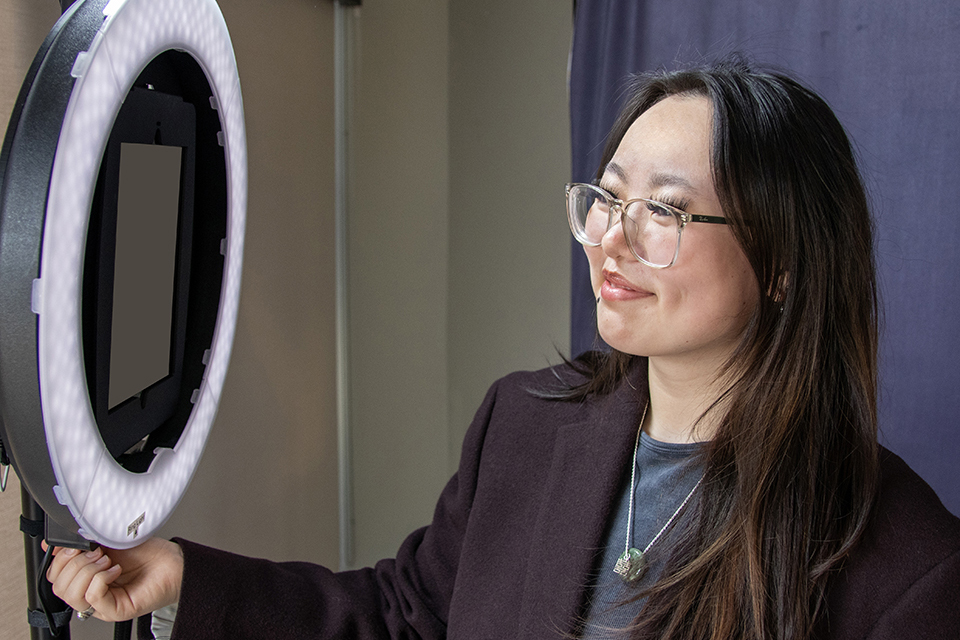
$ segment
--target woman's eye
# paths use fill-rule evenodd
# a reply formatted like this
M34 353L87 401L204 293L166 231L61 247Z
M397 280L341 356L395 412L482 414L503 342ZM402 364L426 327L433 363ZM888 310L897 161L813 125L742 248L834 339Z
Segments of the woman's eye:
M672 211L668 209L664 206L658 203L649 200L646 204L647 208L650 212L652 217L656 217L663 216L672 217L673 215Z

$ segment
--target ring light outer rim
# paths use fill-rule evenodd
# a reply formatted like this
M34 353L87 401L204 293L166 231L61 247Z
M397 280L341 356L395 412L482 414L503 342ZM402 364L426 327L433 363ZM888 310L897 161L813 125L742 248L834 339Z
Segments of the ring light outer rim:
M102 11L108 16L87 52L79 53L73 74L78 77L67 108L52 172L34 306L39 315L38 345L41 405L50 460L59 485L53 489L60 503L66 505L79 527L80 535L115 548L131 548L154 532L171 515L192 477L217 410L236 325L246 205L246 145L239 82L233 50L220 9L213 0L113 0ZM220 116L227 173L227 241L220 302L209 361L193 409L175 449L160 449L149 471L140 475L126 471L108 454L97 429L83 376L79 318L83 249L76 244L83 243L98 165L122 100L142 70L160 53L174 48L192 55L207 77ZM229 52L226 70L212 64L210 46L190 35L171 40L160 31L140 33L139 55L125 56L114 50L135 26L138 12L183 11L184 4L194 5L206 20L214 20L222 51ZM76 144L86 105L92 104L91 112L110 124L96 133L96 145ZM87 175L78 208L70 208L68 191L77 172ZM108 101L90 91L110 89L109 73L119 74ZM79 221L85 232L70 240L68 230ZM66 254L73 271L55 268ZM93 163L78 156L85 147Z

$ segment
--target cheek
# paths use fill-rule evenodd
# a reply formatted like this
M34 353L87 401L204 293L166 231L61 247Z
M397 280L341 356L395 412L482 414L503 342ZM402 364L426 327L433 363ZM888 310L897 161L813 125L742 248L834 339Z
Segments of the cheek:
M715 245L703 243L699 246L689 245L691 260L675 269L667 269L660 275L665 284L662 303L681 313L705 332L713 328L724 333L736 332L744 328L758 302L758 291L755 277L746 257L730 238L730 243Z
M755 276L745 260L739 261L734 260L735 256L730 256L729 264L732 268L725 270L718 270L718 277L710 284L712 304L716 322L721 325L726 325L738 332L744 328L755 308L758 301L758 291Z

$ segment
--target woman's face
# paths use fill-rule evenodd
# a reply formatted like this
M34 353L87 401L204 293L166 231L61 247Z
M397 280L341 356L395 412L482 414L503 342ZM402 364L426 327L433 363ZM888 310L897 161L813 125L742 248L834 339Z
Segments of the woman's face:
M590 264L600 335L610 346L625 353L686 362L714 367L726 360L735 348L758 299L758 286L751 267L727 224L690 223L684 228L677 261L668 269L654 269L637 261L625 243L621 224L616 224L605 234L600 247L584 247ZM631 125L604 172L600 185L619 199L646 198L665 202L693 214L724 216L713 184L710 163L712 108L707 98L671 96L651 107Z

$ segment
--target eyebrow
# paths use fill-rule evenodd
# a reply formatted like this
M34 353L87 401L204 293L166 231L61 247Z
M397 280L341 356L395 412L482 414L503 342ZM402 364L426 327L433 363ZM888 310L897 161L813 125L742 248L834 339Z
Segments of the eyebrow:
M679 175L661 172L655 172L650 179L650 186L656 188L670 186L682 188L690 192L696 193L697 189L687 180ZM612 173L624 184L628 183L628 177L624 169L611 160L605 167L605 173L608 171Z
M623 183L627 183L628 179L625 170L616 163L611 161L605 166L604 173L608 172L612 172Z

